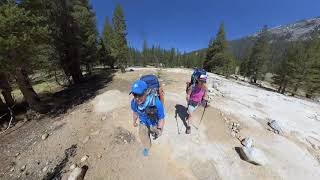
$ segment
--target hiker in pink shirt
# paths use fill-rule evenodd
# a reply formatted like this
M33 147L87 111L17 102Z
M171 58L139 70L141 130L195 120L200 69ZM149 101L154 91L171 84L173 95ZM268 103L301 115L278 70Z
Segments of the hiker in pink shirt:
M206 75L201 75L198 80L196 84L191 86L188 90L186 100L187 98L188 106L188 114L187 121L186 134L190 134L191 132L191 123L192 114L203 101L207 102L208 100L206 83L207 77Z

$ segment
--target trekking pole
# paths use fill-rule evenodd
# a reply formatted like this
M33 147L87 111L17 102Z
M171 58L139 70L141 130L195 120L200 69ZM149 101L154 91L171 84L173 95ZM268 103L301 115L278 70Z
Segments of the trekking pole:
M201 117L200 122L197 129L199 129L204 115L207 105L207 101L206 104L205 104L203 112Z
M177 114L176 112L175 117L177 126L178 134L180 134L179 124L177 118Z

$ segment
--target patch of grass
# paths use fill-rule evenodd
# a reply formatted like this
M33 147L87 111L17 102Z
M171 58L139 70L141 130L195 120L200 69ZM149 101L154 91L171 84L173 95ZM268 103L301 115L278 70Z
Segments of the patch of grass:
M33 87L36 92L38 95L45 94L54 94L52 93L56 92L62 88L62 87L53 80L48 80L50 81L44 81L37 84L34 84ZM19 88L17 86L12 92L12 94L17 102L21 102L23 99L23 95Z

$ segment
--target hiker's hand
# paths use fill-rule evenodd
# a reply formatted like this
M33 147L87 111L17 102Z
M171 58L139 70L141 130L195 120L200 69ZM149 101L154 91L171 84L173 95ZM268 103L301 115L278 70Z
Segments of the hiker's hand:
M134 128L135 127L139 126L138 125L138 124L135 120L133 123Z
M202 103L205 108L208 107L208 100L204 99L202 102Z
M156 129L155 129L152 135L153 135L153 139L155 140L156 139L162 135L162 129L158 128Z

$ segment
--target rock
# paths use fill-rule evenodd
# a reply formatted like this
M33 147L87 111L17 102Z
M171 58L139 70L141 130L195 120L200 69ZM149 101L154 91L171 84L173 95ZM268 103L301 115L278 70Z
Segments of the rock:
M20 171L22 172L26 169L26 165L25 165L21 167Z
M76 168L78 166L76 164L72 164L69 169L72 170Z
M90 138L89 136L86 136L83 141L84 144L88 142Z
M46 134L43 134L41 138L42 138L42 140L48 139L46 138L50 135L48 133L44 133Z
M13 172L15 169L13 166L10 170L10 172Z
M283 134L283 131L278 121L274 120L270 120L272 121L268 122L268 125L273 129L275 133L279 134Z
M48 167L46 165L42 170L42 172L46 172L48 169Z
M17 157L21 154L19 152L15 154L15 157Z
M232 130L231 135L232 137L236 137L236 133L233 131Z
M102 157L101 153L99 156L98 154L98 158L101 159Z
M248 148L254 147L253 146L253 142L252 138L248 137L246 138L244 138L241 142L242 145Z
M262 166L267 164L267 159L263 152L260 150L256 148L250 147L252 148L245 147L241 147L240 149L240 153L243 159L253 164L258 165L262 165Z
M91 133L92 136L95 136L99 134L100 132L100 130L98 130L96 131Z
M105 121L107 119L107 115L105 115L100 119L103 121Z
M76 167L71 173L68 178L68 180L83 180L86 172L88 168L89 167L85 166L81 168L80 167Z
M86 155L81 158L81 162L85 162L89 157L90 156Z

